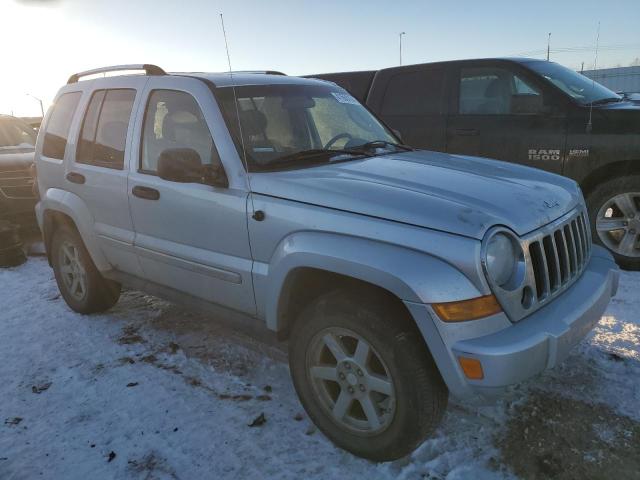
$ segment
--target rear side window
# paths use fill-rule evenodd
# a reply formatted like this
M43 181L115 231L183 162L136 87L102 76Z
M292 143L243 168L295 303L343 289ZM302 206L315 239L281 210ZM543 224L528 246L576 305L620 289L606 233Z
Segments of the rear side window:
M54 107L46 127L42 156L63 160L68 137L69 130L74 114L81 96L81 92L74 92L64 94L60 96Z
M80 136L76 158L77 163L89 164L102 167L116 169L123 169L126 137L136 92L132 89L115 89L111 90L102 90L94 92L86 111Z
M402 72L390 78L384 98L382 108L382 115L425 115L441 113L441 108L443 97L444 76L442 70Z
M195 99L189 94L181 91L163 90L154 90L149 97L144 121L140 170L144 172L153 174L157 172L157 163L162 152L167 149L180 148L187 148L195 150L199 154L202 164L218 164L220 161L209 130L202 112Z

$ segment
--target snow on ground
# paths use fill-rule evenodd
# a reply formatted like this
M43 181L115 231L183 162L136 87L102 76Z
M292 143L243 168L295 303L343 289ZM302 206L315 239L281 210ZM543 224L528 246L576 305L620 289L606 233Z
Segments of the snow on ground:
M289 375L283 346L259 342L214 320L137 292L126 292L114 309L104 315L82 316L71 312L60 297L51 270L43 258L31 258L24 266L0 271L0 479L221 479L225 478L346 479L439 479L541 477L574 478L571 473L587 468L580 478L599 478L600 468L624 478L640 477L640 427L640 273L622 273L620 292L595 330L560 367L511 390L505 398L491 407L475 407L451 401L443 426L408 458L386 464L375 464L357 458L333 446L309 421L296 397ZM263 412L267 422L260 426L247 426ZM617 464L626 464L626 470L615 471ZM619 457L624 461L609 464Z

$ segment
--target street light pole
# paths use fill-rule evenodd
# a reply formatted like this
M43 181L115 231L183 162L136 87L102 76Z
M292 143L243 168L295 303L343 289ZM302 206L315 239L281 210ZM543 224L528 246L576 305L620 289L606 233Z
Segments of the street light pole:
M44 112L43 103L41 99L32 95L28 93L26 95L31 97L38 101L40 105L42 118L44 117Z
M399 35L399 61L400 67L402 64L402 36L406 34L406 32L400 32Z

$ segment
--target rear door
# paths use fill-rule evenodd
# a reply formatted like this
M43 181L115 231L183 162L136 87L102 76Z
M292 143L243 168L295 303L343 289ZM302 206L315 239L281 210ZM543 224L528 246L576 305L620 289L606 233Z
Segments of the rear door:
M83 114L76 142L75 154L69 163L65 175L66 189L80 197L87 206L94 219L94 231L107 260L117 270L132 274L140 274L139 264L133 249L134 231L129 208L127 193L127 182L128 172L126 159L131 152L128 146L132 138L132 118L146 82L147 77L117 77L107 81L94 80L96 87L88 97L84 99L80 108Z
M445 151L446 104L445 83L446 68L441 65L432 65L420 66L405 67L380 71L376 77L372 90L369 96L369 105L382 119L389 127L400 132L403 142L414 147L437 151Z
M166 76L150 78L145 93L144 106L136 124L137 155L132 160L128 194L136 233L135 246L146 279L196 297L254 315L255 306L251 273L252 265L247 223L247 205L248 193L242 178L237 177L225 166L230 183L228 189L197 183L181 183L165 180L158 176L158 159L163 150L180 148L195 150L203 164L220 164L226 148L232 144L217 105L210 90L202 81L190 78ZM226 149L227 158L232 157Z
M454 69L453 93L447 123L446 150L450 153L474 155L519 163L561 174L566 138L566 115L563 109L554 106L554 101L539 80L525 70L513 64L503 62L474 65L465 64Z

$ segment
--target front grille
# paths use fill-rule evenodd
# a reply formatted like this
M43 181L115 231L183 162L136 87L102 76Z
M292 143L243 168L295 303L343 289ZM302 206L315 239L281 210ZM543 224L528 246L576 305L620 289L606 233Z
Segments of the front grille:
M522 267L523 283L514 289L506 289L494 286L492 288L503 309L512 321L519 321L560 295L580 277L590 258L591 250L591 237L588 219L583 205L551 223L521 238L520 242L524 255Z
M33 187L34 182L29 170L16 170L14 171L8 171L0 172L0 195L10 199L30 199L35 198Z
M537 301L543 301L574 281L580 275L590 256L591 240L585 213L581 212L550 232L546 232L540 237L529 241L529 252L535 280L535 288Z

